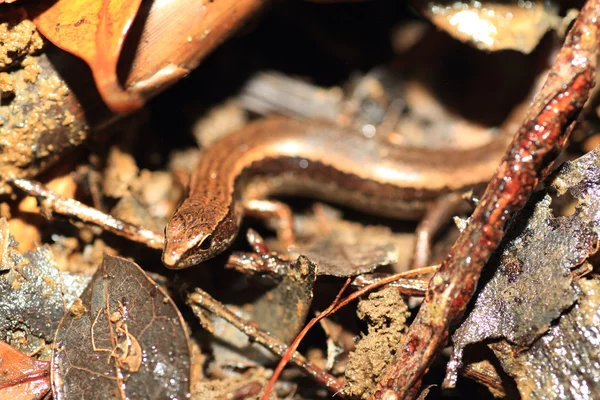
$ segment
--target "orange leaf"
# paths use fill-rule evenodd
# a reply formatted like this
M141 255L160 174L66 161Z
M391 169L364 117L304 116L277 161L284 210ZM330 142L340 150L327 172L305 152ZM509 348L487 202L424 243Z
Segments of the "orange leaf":
M49 362L39 361L29 357L5 343L0 341L0 398L4 399L21 400L30 400L43 398L50 391L50 383Z
M142 106L143 102L139 96L124 90L119 83L116 71L119 55L127 32L140 6L141 0L57 0L34 17L34 22L41 33L56 46L81 58L90 66L99 92L105 102L113 111L122 113L132 111Z

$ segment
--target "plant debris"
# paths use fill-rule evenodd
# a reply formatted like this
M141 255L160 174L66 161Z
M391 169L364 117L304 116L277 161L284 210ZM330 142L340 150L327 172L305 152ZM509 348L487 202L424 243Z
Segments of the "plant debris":
M303 254L318 265L318 274L342 277L355 276L370 272L380 267L394 265L401 259L400 255L408 253L412 249L413 239L410 235L393 234L389 227L381 226L367 226L341 219L339 213L327 211L320 207L318 213L295 219L298 241L291 253L295 255Z
M558 322L553 326L526 351L505 341L489 345L499 359L503 369L514 378L522 398L531 399L548 399L565 398L582 399L595 398L600 389L600 353L597 344L600 339L600 282L596 279L587 279L583 278L576 285L579 290L579 299L573 308L559 318Z
M190 391L190 351L186 326L179 311L168 295L135 264L122 258L106 256L81 297L81 303L72 307L64 316L57 330L52 357L52 387L54 398L58 400L76 398L93 394L92 398L186 398Z
M238 269L242 264L252 263L254 268L257 264L266 266L261 273L269 272L277 275L278 279L274 286L264 291L258 290L251 300L247 301L242 309L230 306L242 317L252 321L266 331L275 339L288 344L294 339L303 326L311 306L313 295L313 288L316 278L316 265L303 255L293 262L279 258L274 254L262 254L255 258L255 254L234 254L232 262L236 262ZM214 334L220 339L215 345L217 349L215 357L217 364L221 366L248 363L255 363L273 358L263 347L252 343L251 339L228 323L216 316L213 320Z
M22 255L16 249L17 244L7 231L8 223L4 218L0 218L0 240L2 257L0 271L7 271L0 276L0 339L27 354L40 354L41 359L49 359L50 353L49 344L53 342L55 332L64 313L81 293L90 279L85 277L58 271L53 255L49 248L42 247Z
M546 1L493 2L489 1L461 1L452 3L440 1L427 3L423 1L420 6L421 12L439 28L447 32L457 39L470 42L482 50L494 51L510 49L529 53L535 48L542 37L548 30L560 28L562 20L558 13L558 7L554 2Z
M576 285L572 284L572 271L597 250L600 231L600 203L599 188L600 147L592 152L563 166L555 179L554 187L560 188L560 194L570 193L576 201L576 211L570 216L555 216L551 208L551 198L549 194L539 193L513 222L513 231L498 251L499 257L488 264L495 272L478 295L473 309L452 338L454 345L453 361L449 365L449 382L453 382L465 347L469 344L489 339L503 338L520 347L527 347L550 327L551 323L576 301L579 294Z
M117 75L117 64L126 35L140 6L141 0L110 3L84 0L70 1L60 0L44 4L38 12L34 19L35 24L45 37L58 47L79 57L85 61L91 69L99 92L107 104L113 111L122 113L132 111L142 106L142 102L137 94L124 91L119 83Z

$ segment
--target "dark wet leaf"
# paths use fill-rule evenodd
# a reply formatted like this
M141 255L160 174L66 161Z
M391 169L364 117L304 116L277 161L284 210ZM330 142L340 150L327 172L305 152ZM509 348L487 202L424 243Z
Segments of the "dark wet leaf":
M297 219L295 224L300 232L294 254L303 254L318 265L318 275L328 275L340 277L354 276L370 272L382 266L396 264L402 251L412 250L412 238L404 237L393 233L388 227L380 226L366 226L362 224L342 220L339 216L326 211L329 215L324 216L327 220L324 228L323 220L311 215Z
M571 216L554 217L550 208L551 198L547 193L538 193L515 221L506 239L486 268L495 273L477 296L474 308L465 321L456 331L453 337L455 352L449 367L453 379L466 345L488 339L503 338L522 347L528 346L538 337L547 331L553 321L577 300L578 288L572 284L571 269L581 264L597 249L600 226L600 159L600 147L592 152L563 166L553 184L562 195L568 190L577 202L576 210Z
M600 396L600 338L600 281L583 279L579 283L581 293L578 303L566 314L561 317L557 325L552 328L526 351L521 351L505 342L497 343L491 346L505 371L514 378L523 399L594 399Z
M449 2L440 0L432 2L419 1L420 10L431 22L457 39L469 42L481 49L491 51L510 49L528 53L532 51L547 31L557 28L561 25L561 19L558 15L558 7L551 1L513 1L501 2L471 1Z
M42 358L49 356L49 350L46 345L52 342L57 327L66 310L83 290L90 278L58 272L52 252L48 248L42 247L22 255L17 251L17 244L9 233L7 220L0 218L0 270L7 271L0 276L0 340L5 341L26 354L41 353Z
M179 311L163 289L148 277L136 264L119 257L106 256L81 297L82 302L66 313L56 333L51 369L54 398L58 400L79 399L133 398L138 399L183 399L189 394L190 356L187 329Z
M27 356L5 343L0 341L0 398L4 399L19 400L31 400L44 398L50 389L49 362L39 361Z
M276 275L276 283L270 288L255 296L241 308L229 305L246 319L251 321L274 337L285 343L289 344L303 327L313 299L313 288L316 278L317 270L316 265L305 257L301 256L295 262L278 257L275 253L262 255L251 253L233 253L229 263L235 263L237 268L241 265L252 268L258 267L264 274L267 270ZM215 330L214 335L219 338L214 354L217 364L223 365L240 363L267 362L275 360L273 355L261 346L252 343L245 334L220 318L215 317L213 321ZM268 279L272 283L274 279Z
M271 289L260 296L253 302L251 314L254 321L260 321L261 328L269 332L282 341L288 343L292 341L303 327L313 299L313 287L316 279L317 267L307 258L302 256L293 262L286 262L284 268L279 271L282 277L281 282Z

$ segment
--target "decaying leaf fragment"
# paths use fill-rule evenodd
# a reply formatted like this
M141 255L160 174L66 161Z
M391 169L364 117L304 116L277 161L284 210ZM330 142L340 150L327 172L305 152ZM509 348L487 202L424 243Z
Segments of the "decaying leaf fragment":
M180 313L168 295L135 264L119 257L106 256L81 297L83 303L78 308L65 314L57 330L53 349L51 371L54 399L95 398L186 398L189 394L190 380L190 353L187 329Z
M558 15L558 8L553 2L545 1L514 0L508 1L486 1L468 0L456 2L433 1L428 3L424 2L420 5L421 12L438 27L461 41L470 42L480 49L492 51L511 49L526 53L530 53L537 45L540 40L547 31L558 28L561 24L562 19Z
M261 321L260 327L272 333L279 339L287 343L293 340L304 325L307 316L313 299L313 287L315 283L317 272L317 266L306 257L301 256L297 261L286 263L286 268L280 272L282 279L280 283L261 295L253 302L251 314L254 321Z
M410 235L402 235L393 233L388 227L375 225L367 226L341 219L340 213L329 207L319 205L315 214L309 214L296 218L295 225L297 232L298 241L293 253L297 255L303 254L318 265L318 274L342 277L354 276L370 272L382 266L387 266L397 263L405 251L407 255L406 260L412 249L414 238Z
M9 233L7 220L0 217L0 271L8 271L0 276L0 340L5 341L24 353L30 354L41 352L43 356L50 356L45 346L53 341L55 331L64 313L83 289L89 278L58 271L52 252L46 246L21 255L18 251L16 242Z
M534 196L522 212L517 216L504 242L486 267L493 275L478 295L473 309L464 322L453 335L454 353L446 383L453 386L464 348L469 344L488 339L503 338L522 348L527 347L537 338L546 332L554 320L577 300L579 293L578 286L572 283L571 270L584 262L589 256L597 251L600 230L600 147L577 160L565 164L559 171L552 185L563 194L568 190L577 202L576 210L572 215L555 217L550 207L551 199L547 192L541 192Z
M523 351L505 342L501 342L490 345L499 359L504 370L515 379L522 399L545 399L549 400L558 398L587 399L599 398L600 392L600 350L598 346L600 339L600 282L596 280L581 279L578 284L581 291L578 303L566 314L560 317L558 323L532 345L530 349Z
M254 293L250 300L242 307L228 305L246 319L254 322L263 330L268 332L273 337L286 344L290 344L304 325L312 303L313 295L313 288L316 280L317 270L316 265L303 255L294 261L281 258L275 253L266 254L246 253L234 253L229 260L236 268L253 266L261 268L263 274L267 273L269 277L277 281L275 285L265 290ZM214 335L220 339L214 345L214 357L217 365L231 365L237 363L248 363L269 362L274 360L273 355L261 346L252 342L248 336L223 319L213 316Z

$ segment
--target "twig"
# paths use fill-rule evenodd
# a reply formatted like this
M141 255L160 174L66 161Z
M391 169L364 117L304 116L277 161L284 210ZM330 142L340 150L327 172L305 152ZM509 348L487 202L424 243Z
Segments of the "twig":
M117 235L121 236L133 241L144 244L151 248L162 250L164 243L164 237L162 233L158 233L115 218L110 215L96 209L88 206L78 201L61 195L45 187L42 183L20 178L10 181L13 185L32 196L37 198L41 207L56 213L75 219L98 226Z
M202 290L197 287L194 293L189 294L187 302L196 316L203 321L201 307L206 310L224 319L244 333L255 342L263 345L266 349L283 358L288 350L288 346L255 326L239 317L224 305ZM369 285L363 287L342 300L336 305L330 313L323 312L316 318L316 322L346 305L353 300L376 288L386 285L401 279L432 273L437 270L438 266L431 266L385 277ZM334 393L341 397L342 384L336 378L310 363L303 355L294 351L291 360L294 364L302 369L309 376L330 389Z
M551 70L543 87L534 100L527 117L514 138L467 226L461 233L446 259L430 282L427 294L416 318L403 341L393 364L389 366L381 378L372 399L389 399L414 398L418 393L420 381L439 350L447 341L450 326L462 315L473 294L484 265L501 240L507 223L524 204L540 180L544 178L553 161L562 148L593 86L599 44L600 0L588 0L568 36Z
M388 286L397 288L401 294L409 296L424 296L427 290L427 287L429 280L409 278L398 278L398 275L382 274L375 273L373 274L366 274L357 276L352 282L351 286L358 290L362 290L367 286L375 284L380 284L380 282L385 281ZM393 279L389 283L388 279Z
M388 276L368 285L363 287L342 300L340 301L338 305L333 308L332 313L336 312L347 304L361 296L375 289L385 285L390 285L394 282L402 279L436 272L440 268L437 266L429 266ZM402 291L402 287L398 287L399 291Z
M382 286L390 284L401 279L413 276L428 274L436 271L438 267L434 266L426 267L388 276L368 285L363 287L359 290L348 296L340 301L340 297L350 284L350 280L348 279L328 308L310 321L302 330L293 341L285 355L280 361L262 395L261 400L268 400L275 384L279 376L289 361L292 355L308 332L312 327L322 319L334 313L352 301L374 289Z
M308 332L318 321L326 316L331 314L332 310L337 306L341 296L349 286L351 281L348 277L345 283L338 293L333 301L328 308L321 313L318 317L312 319L302 330L296 337L290 345L284 356L281 359L273 373L261 397L261 400L269 400L273 388L283 370L296 351L302 340Z
M281 357L285 355L288 348L286 344L274 338L267 333L261 330L254 324L244 320L230 310L207 293L196 287L195 292L188 295L188 303L195 314L201 318L201 308L203 308L227 321L245 334L255 342L260 344L273 353ZM328 388L334 393L340 392L342 388L342 383L333 376L314 365L298 352L294 352L291 361L305 372L309 376L313 378L318 382Z

